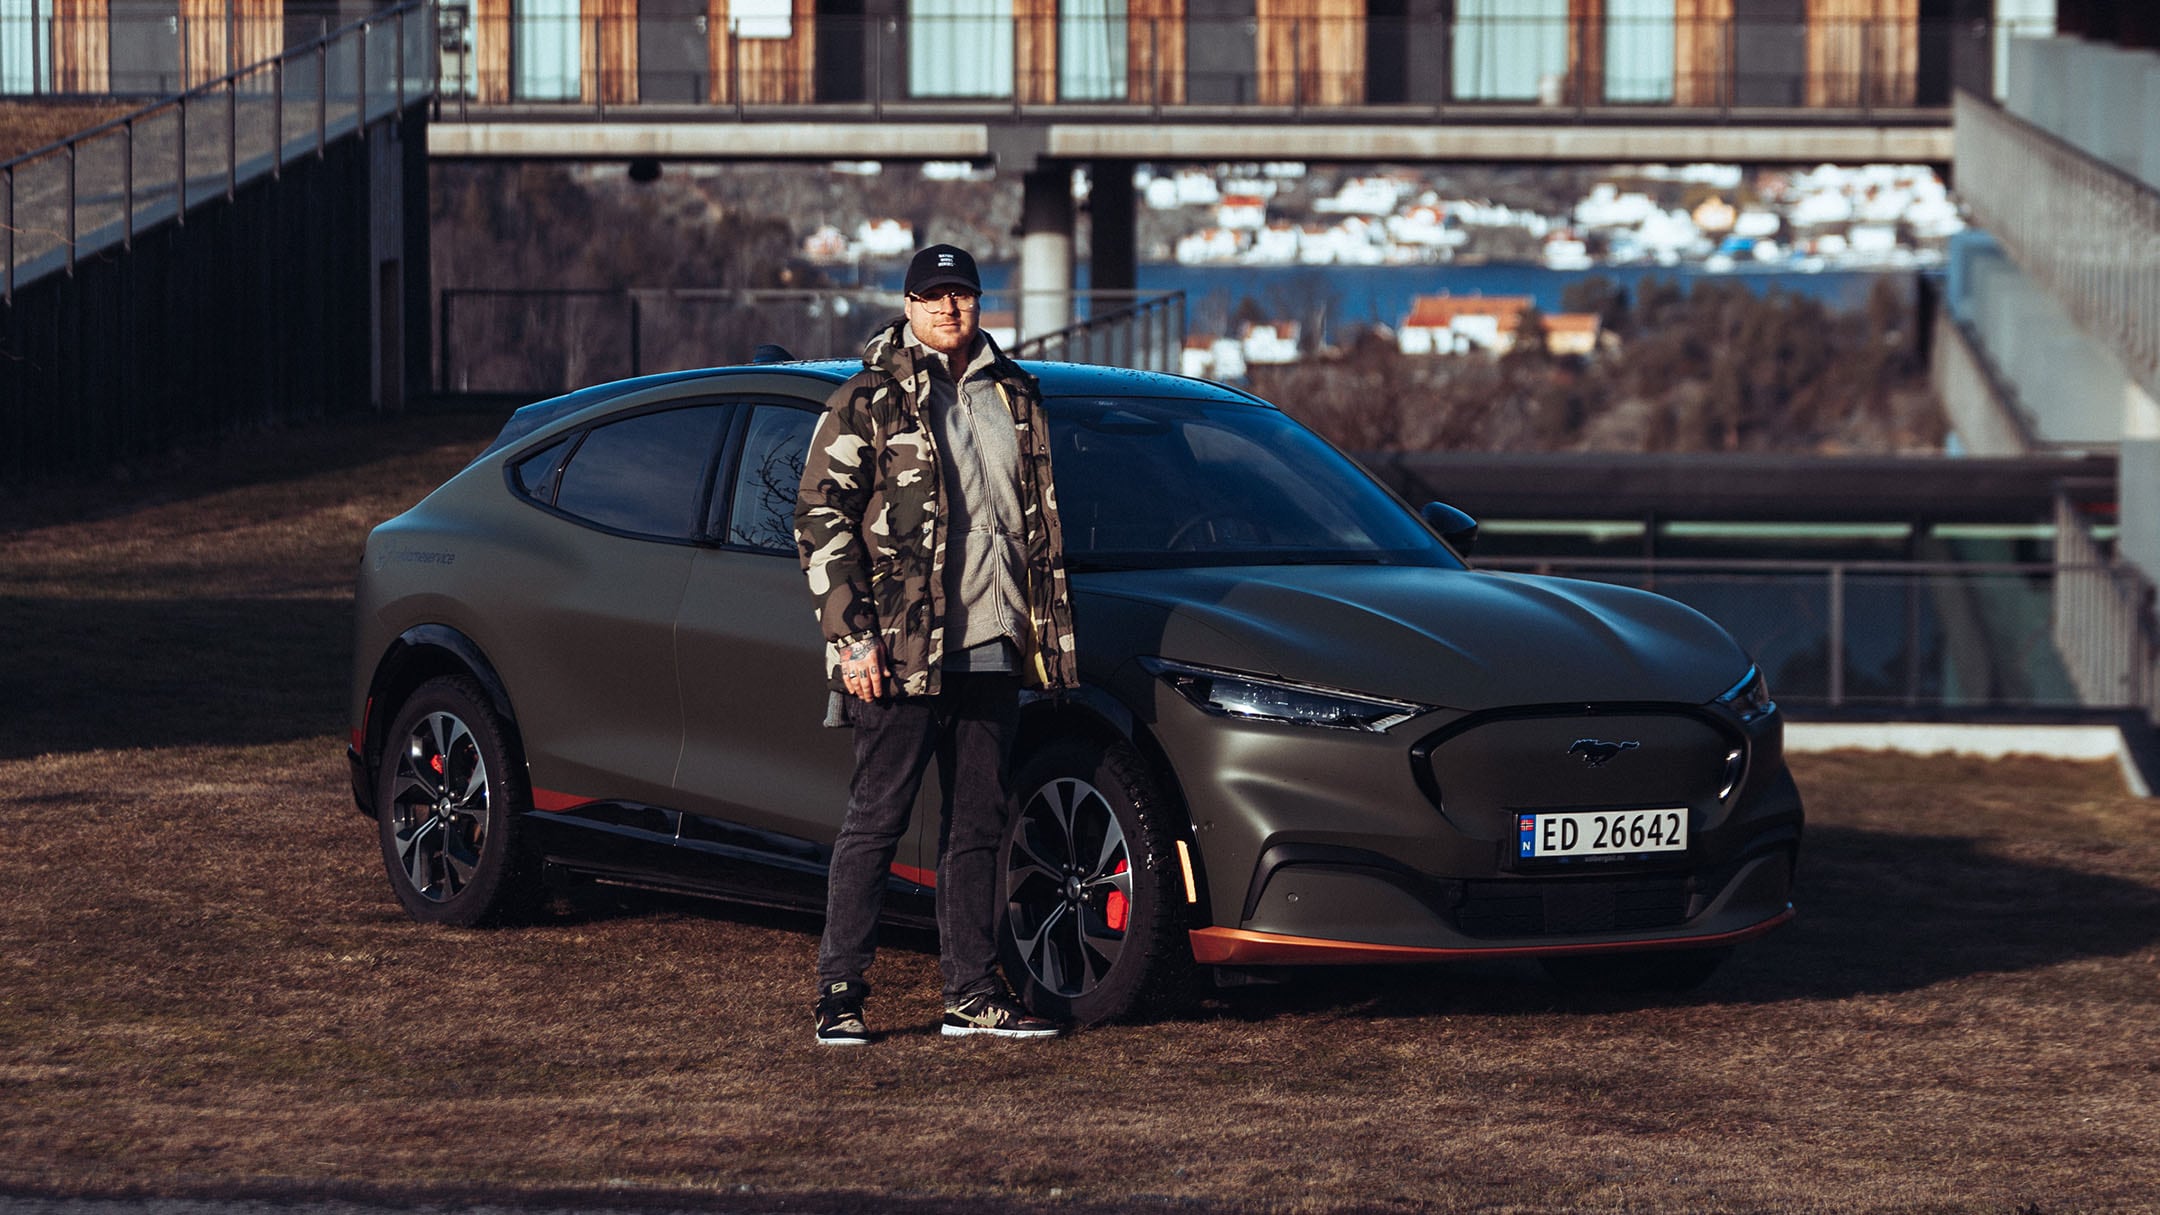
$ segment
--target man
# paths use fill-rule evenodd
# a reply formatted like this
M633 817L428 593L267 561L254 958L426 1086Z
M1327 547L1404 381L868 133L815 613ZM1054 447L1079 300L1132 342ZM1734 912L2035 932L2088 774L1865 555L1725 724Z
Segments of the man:
M972 256L948 244L918 252L905 275L905 315L873 336L864 348L864 369L834 391L812 441L794 514L798 545L825 638L833 711L827 724L854 724L856 762L845 821L831 857L826 925L819 952L816 1039L843 1046L870 1040L863 1009L884 885L928 762L937 756L943 789L936 882L946 1035L1051 1036L1058 1027L1024 1012L997 970L998 858L1010 811L1009 758L1022 686L1055 691L1078 680L1046 426L1037 384L979 331L980 281Z

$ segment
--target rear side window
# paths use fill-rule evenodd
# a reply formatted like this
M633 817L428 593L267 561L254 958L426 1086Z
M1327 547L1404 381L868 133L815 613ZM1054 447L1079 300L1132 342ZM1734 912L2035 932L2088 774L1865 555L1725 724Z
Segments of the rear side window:
M709 469L728 416L727 406L710 404L637 415L591 428L561 468L553 504L561 512L604 527L662 539L689 540L699 535Z
M730 498L727 543L770 551L794 553L793 513L809 446L819 415L809 410L762 404L755 409L748 426Z
M562 458L571 446L571 439L564 439L519 460L510 467L513 485L520 494L547 503L553 503Z

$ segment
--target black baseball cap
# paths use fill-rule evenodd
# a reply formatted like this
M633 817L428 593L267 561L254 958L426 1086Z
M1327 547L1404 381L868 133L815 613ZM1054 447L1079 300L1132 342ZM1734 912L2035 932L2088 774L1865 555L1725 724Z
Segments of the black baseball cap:
M975 261L968 252L950 244L938 244L921 249L911 261L904 283L904 291L911 296L930 289L949 286L960 287L979 295L982 289Z

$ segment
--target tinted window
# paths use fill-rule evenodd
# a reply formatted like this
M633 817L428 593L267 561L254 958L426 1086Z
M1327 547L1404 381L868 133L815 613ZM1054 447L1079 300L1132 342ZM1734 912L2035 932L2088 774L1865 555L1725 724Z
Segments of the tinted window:
M728 543L794 553L793 512L808 448L819 414L802 409L761 404L751 417L729 502Z
M556 487L556 476L561 458L570 446L570 439L564 439L516 462L511 468L512 481L519 493L542 502L552 503Z
M1054 473L1068 558L1082 566L1160 566L1285 563L1459 564L1422 523L1342 455L1279 411L1240 404L1163 399L1065 399L1050 402Z
M707 470L728 410L722 405L705 405L635 416L592 428L562 470L555 505L563 511L604 526L662 538L687 539L697 535Z

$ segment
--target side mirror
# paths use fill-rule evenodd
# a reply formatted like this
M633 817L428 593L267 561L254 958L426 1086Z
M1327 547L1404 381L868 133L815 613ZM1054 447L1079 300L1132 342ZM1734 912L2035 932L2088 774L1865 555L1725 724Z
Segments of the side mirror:
M1461 510L1442 502L1434 501L1426 504L1420 511L1421 518L1459 553L1466 557L1473 551L1479 526L1477 520Z

